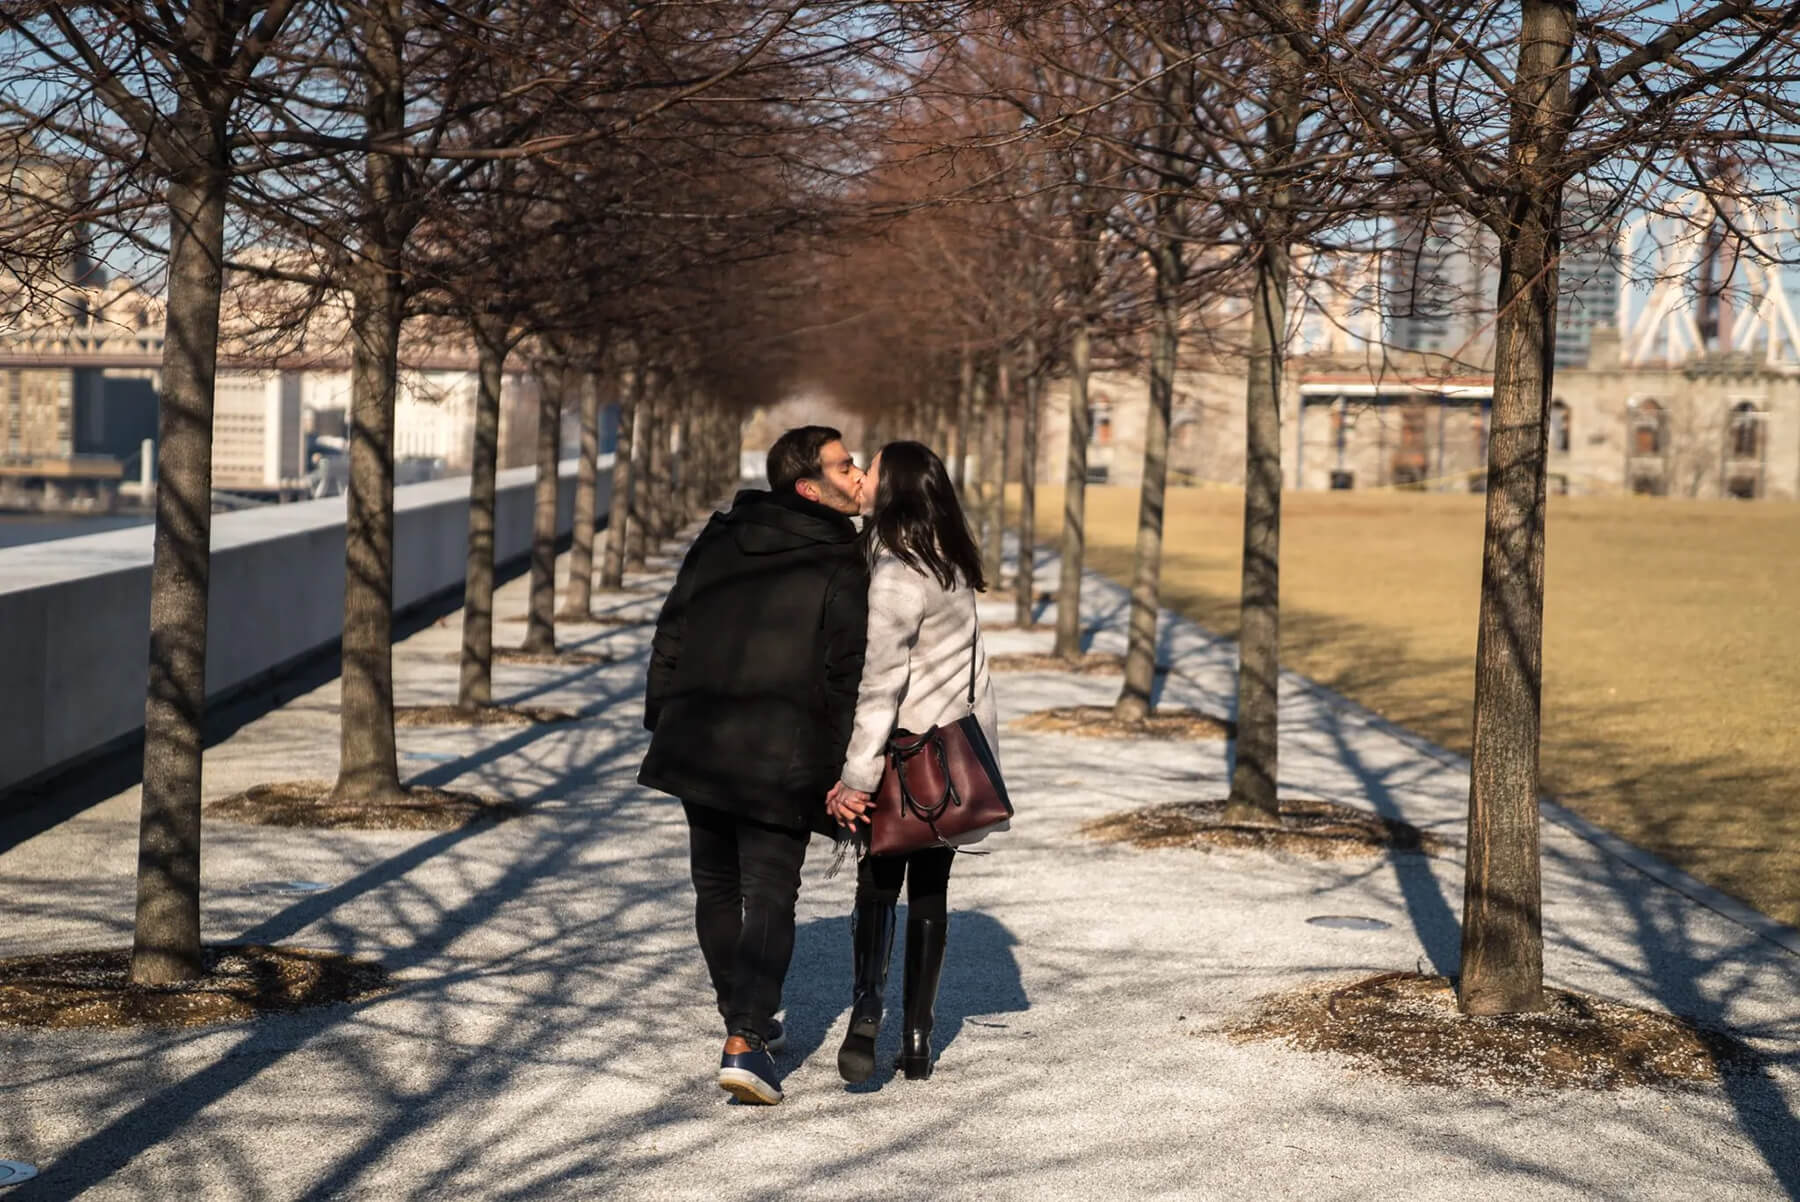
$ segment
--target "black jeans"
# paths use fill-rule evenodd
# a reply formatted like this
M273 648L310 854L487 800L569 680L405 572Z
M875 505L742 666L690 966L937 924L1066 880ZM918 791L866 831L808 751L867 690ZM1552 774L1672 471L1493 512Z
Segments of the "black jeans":
M890 904L897 902L903 879L908 891L909 918L945 919L947 912L947 885L955 853L949 847L933 847L904 855L883 856L867 855L860 861L858 874L857 905L874 902Z
M767 825L684 800L690 835L692 877L696 894L696 931L728 1033L764 1037L780 1005L782 990L794 947L796 901L810 832Z

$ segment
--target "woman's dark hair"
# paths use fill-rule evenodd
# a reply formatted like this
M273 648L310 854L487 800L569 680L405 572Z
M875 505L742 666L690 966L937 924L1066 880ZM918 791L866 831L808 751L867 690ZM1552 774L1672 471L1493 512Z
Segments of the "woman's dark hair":
M886 444L880 451L879 481L873 509L864 529L865 549L872 564L879 551L888 550L913 570L934 576L946 590L960 583L978 592L986 589L981 557L944 463L932 449L916 441L899 441Z

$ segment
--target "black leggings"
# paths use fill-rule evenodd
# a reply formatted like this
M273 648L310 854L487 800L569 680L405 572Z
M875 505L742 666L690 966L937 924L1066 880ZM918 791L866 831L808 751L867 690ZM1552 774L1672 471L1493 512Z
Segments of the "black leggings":
M955 852L949 847L934 847L903 855L883 856L869 855L860 860L856 904L876 903L893 904L897 902L903 881L907 885L909 918L928 918L945 920L947 912L947 885Z

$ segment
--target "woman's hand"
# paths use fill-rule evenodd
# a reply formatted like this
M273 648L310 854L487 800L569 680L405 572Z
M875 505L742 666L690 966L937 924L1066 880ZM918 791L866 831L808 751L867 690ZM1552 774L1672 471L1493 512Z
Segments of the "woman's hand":
M841 780L829 791L826 800L827 812L842 825L852 826L865 819L866 812L872 805L871 794L850 787Z

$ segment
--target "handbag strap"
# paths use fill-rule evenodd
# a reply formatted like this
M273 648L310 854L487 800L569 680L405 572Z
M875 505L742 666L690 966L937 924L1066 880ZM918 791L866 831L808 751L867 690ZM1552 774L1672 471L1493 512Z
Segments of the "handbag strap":
M980 641L980 630L978 613L974 617L974 632L972 636L970 659L970 669L967 696L967 703L971 713L975 711L978 656L978 652Z

